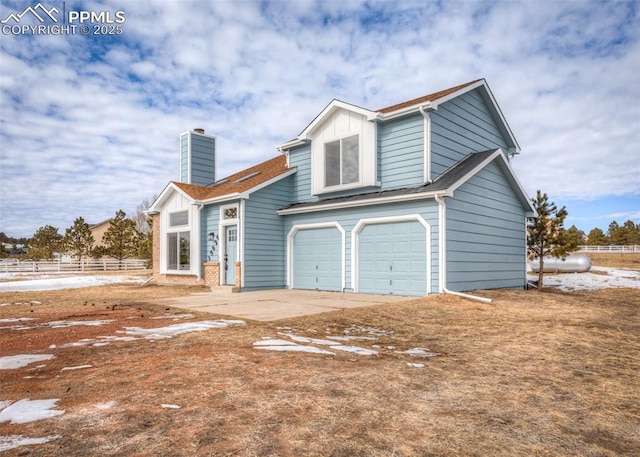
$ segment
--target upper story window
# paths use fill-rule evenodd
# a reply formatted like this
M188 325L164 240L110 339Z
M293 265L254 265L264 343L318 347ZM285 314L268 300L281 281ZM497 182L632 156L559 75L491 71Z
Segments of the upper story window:
M325 188L355 183L359 182L360 170L359 135L355 135L338 140L325 143Z
M376 123L368 120L364 114L342 108L337 108L316 125L309 135L311 142L311 165L312 185L311 193L315 195L380 185L377 181L377 158Z

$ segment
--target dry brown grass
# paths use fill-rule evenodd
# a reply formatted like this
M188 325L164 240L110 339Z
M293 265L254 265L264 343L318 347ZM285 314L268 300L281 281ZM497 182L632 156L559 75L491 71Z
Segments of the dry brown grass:
M632 269L636 270L640 270L640 253L588 253L587 255L591 258L593 265L600 266Z
M170 340L125 342L105 346L47 350L50 341L87 337L87 331L74 328L75 334L59 330L0 331L0 356L19 353L21 348L57 355L43 369L0 370L1 400L60 398L59 407L67 412L55 418L21 425L2 423L0 435L62 436L53 442L10 450L5 455L62 456L190 456L194 455L283 456L527 456L640 455L640 327L638 290L619 289L585 293L518 291L487 291L495 303L483 304L451 296L435 297L369 308L354 309L269 323L249 322L246 326L188 334ZM150 316L167 313L166 308L145 304L145 300L185 291L158 287L112 286L44 293L0 294L0 303L39 300L43 304L0 306L0 317L34 316L42 319L118 319L112 326L89 329L96 336L126 325L159 326L168 322L147 320ZM319 337L340 333L354 325L385 330L374 343L380 346L381 356L368 357L345 353L327 356L254 350L252 343L263 337L275 337L284 325L300 335ZM395 352L418 347L429 349L440 355L420 360ZM61 367L93 364L91 369L60 372ZM181 410L162 409L161 404L180 404ZM424 362L425 368L408 367L407 362Z

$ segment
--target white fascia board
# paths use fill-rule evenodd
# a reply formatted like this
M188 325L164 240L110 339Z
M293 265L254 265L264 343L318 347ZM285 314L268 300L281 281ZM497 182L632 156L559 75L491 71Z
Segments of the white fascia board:
M202 201L203 204L208 205L206 204L218 203L241 198L241 194L237 192L229 194L226 194L221 196L208 199Z
M308 143L307 142L307 141L296 138L280 145L275 148L282 153L287 153L290 149L298 146L302 146Z
M338 209L358 207L392 203L396 203L408 201L433 198L438 195L445 196L447 191L441 190L439 191L427 192L405 195L400 195L389 197L366 199L368 200L352 201L348 201L308 207L285 209L276 211L278 215L285 215L307 213L322 211L326 211Z
M437 109L437 105L430 101L429 101L403 108L389 113L376 113L375 119L380 121L384 121L392 119L416 112L419 112L421 108L427 112L434 111Z
M194 199L185 192L179 188L171 181L163 190L153 203L147 210L148 214L149 213L159 212L164 202L175 192L179 193L189 200L189 203L194 203L196 199Z
M238 194L240 198L245 199L249 199L251 194L264 188L278 181L294 174L297 172L297 167L289 169L288 171L269 180L259 184L243 192Z
M297 140L300 141L309 140L313 131L337 110L342 109L362 115L369 121L374 121L377 117L377 113L373 111L335 99L328 104L318 116L298 135Z

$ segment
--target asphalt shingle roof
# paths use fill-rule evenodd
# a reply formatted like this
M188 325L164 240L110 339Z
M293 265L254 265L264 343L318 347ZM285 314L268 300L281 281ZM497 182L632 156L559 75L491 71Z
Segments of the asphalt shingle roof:
M249 190L259 185L285 173L290 170L286 164L286 157L282 154L267 161L241 171L226 178L217 181L211 185L207 186L194 185L174 181L173 184L191 197L196 200L206 200L230 194L241 193Z

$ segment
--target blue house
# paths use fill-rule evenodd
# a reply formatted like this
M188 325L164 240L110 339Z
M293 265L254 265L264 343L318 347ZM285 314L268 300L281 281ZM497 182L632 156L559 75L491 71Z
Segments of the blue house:
M172 282L234 287L242 290L285 288L414 296L495 288L524 288L526 284L526 219L535 211L509 164L521 150L485 80L481 79L378 110L371 110L334 99L293 139L279 146L279 156L221 180L216 178L216 139L199 128L181 135L180 182L170 182L149 209L154 221L154 277L159 284Z

